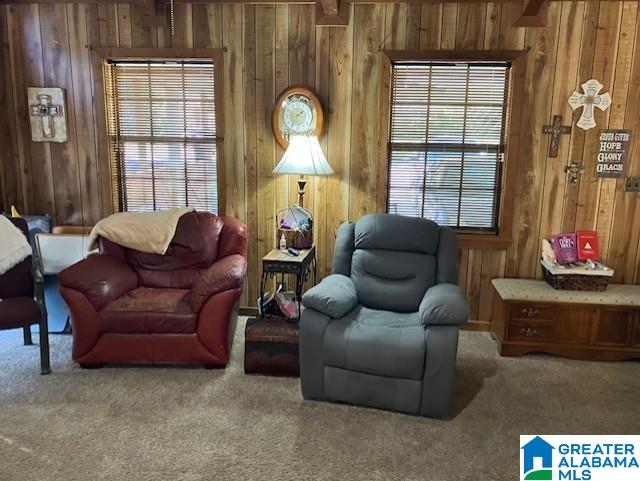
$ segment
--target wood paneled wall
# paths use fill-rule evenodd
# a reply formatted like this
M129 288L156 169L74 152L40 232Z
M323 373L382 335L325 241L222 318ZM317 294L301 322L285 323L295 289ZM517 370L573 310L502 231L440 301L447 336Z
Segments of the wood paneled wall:
M107 213L108 199L100 199L98 184L107 171L96 159L103 135L93 127L103 99L93 97L95 80L91 76L89 47L208 47L224 49L225 118L223 150L228 182L222 189L230 214L246 220L249 228L249 269L246 305L254 303L261 256L274 245L274 213L296 199L295 179L270 174L282 153L271 132L270 113L277 94L292 83L313 87L324 105L327 127L321 143L337 175L310 180L306 204L313 207L320 274L328 273L336 230L342 221L384 209L386 192L385 123L389 113L378 91L389 87L382 70L384 49L528 49L528 67L524 123L518 158L518 177L512 247L505 251L471 249L460 252L460 284L466 288L477 327L486 327L494 304L489 279L499 276L534 277L540 275L538 260L540 236L582 228L598 228L605 260L616 269L616 281L640 283L640 194L624 193L623 180L599 180L595 174L598 129L586 132L574 127L572 135L561 137L559 158L547 158L548 137L540 132L554 114L562 114L565 122L576 118L566 100L583 81L595 76L613 96L613 105L604 113L597 111L598 128L630 128L635 136L628 174L640 175L640 42L637 2L576 2L550 2L546 28L510 28L513 5L500 3L420 4L357 4L352 7L350 26L343 28L315 28L313 5L191 4L177 3L175 36L163 27L140 27L137 22L145 13L138 4L25 4L0 6L1 69L0 84L0 123L2 203L5 209L15 203L21 211L52 214L58 223L91 224ZM26 101L26 86L63 86L68 92L69 143L37 144L30 142ZM586 170L578 184L567 184L564 168L570 159L584 163Z

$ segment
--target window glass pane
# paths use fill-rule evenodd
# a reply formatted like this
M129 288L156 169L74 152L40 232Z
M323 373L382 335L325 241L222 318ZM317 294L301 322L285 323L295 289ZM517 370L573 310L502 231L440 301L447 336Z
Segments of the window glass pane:
M505 118L509 65L505 63L489 63L402 62L393 64L390 145L390 162L388 212L429 218L441 224L464 230L475 230L497 232L498 207L505 140Z
M214 79L214 67L212 61L192 62L183 61L163 62L124 62L110 62L106 67L108 78L106 82L110 142L114 167L113 184L120 210L141 211L164 209L188 205L200 210L218 211L216 121Z

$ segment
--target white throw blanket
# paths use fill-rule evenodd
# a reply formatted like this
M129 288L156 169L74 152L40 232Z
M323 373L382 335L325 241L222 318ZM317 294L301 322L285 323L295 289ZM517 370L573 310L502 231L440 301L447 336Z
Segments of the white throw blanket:
M32 250L26 238L20 229L15 226L12 222L3 215L0 214L0 275L4 274L17 265L32 254Z
M174 237L178 222L182 215L194 211L190 206L168 210L139 213L133 212L126 212L113 214L97 222L89 235L88 244L88 250L92 250L99 237L103 237L122 246L144 252L164 255Z

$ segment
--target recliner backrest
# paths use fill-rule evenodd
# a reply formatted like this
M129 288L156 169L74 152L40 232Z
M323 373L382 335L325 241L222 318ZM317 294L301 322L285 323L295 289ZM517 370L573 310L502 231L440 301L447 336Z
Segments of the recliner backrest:
M363 217L354 224L350 223L343 224L339 230L334 257L334 273L341 273L351 277L358 293L359 303L370 308L400 312L414 312L418 310L421 301L427 289L437 283L457 281L457 243L455 233L450 229L440 227L431 220L387 214L371 214Z

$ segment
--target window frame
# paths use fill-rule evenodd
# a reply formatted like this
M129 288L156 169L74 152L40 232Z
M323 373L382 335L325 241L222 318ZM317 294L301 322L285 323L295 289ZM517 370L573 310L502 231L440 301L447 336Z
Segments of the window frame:
M509 74L509 88L506 113L505 153L500 186L500 197L498 207L497 233L487 233L458 231L459 249L484 249L505 250L512 244L512 234L516 177L518 168L517 162L523 110L523 99L527 66L525 51L515 50L476 51L454 50L390 50L384 52L387 64L385 69L386 87L385 97L388 114L386 130L386 148L384 152L386 163L386 175L385 206L388 206L390 161L389 162L390 148L389 136L391 125L391 83L393 62L425 61L476 62L480 61L509 62L511 66Z
M216 160L218 203L218 216L224 216L226 212L226 181L224 163L224 98L223 49L197 48L103 48L92 48L92 66L96 113L96 135L99 181L100 185L102 214L107 215L116 211L112 200L114 196L112 178L112 168L109 148L107 99L105 93L105 63L111 61L185 61L212 60L214 67L214 101L216 112Z

